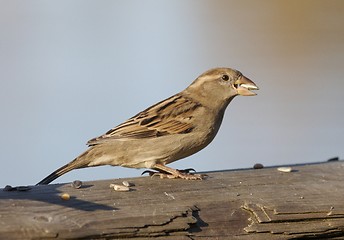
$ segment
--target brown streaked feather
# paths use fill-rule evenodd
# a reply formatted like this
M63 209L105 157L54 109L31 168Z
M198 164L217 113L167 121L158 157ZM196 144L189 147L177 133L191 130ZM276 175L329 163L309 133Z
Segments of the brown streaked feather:
M96 145L102 142L114 139L131 139L154 138L167 135L176 134L182 134L191 132L194 127L190 120L193 116L194 110L202 105L195 102L191 99L178 94L175 95L152 106L143 111L121 124L110 130L102 136L92 139L86 144L91 145Z

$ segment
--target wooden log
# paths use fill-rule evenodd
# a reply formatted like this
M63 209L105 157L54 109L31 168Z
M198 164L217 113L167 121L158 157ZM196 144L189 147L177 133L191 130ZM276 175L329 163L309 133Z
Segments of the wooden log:
M0 191L0 239L110 239L127 238L146 239L153 237L160 239L302 239L307 238L314 239L325 238L342 239L344 235L344 161L293 166L293 172L279 172L276 167L257 169L251 169L211 172L205 181L188 181L176 179L165 179L146 177L85 182L81 188L77 189L68 184L55 184L44 186L30 186L31 190L20 189L9 191ZM122 184L123 180L136 184L127 192L118 192L109 187L110 183ZM66 192L72 197L68 200L63 200L59 197Z

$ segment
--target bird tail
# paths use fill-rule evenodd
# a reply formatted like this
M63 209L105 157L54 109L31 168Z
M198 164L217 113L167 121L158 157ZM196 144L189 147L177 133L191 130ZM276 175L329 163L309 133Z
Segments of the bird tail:
M44 185L48 184L59 177L68 172L75 169L87 167L89 162L84 160L86 159L82 157L86 155L87 155L87 150L86 152L79 156L69 163L63 166L56 170L52 173L46 177L38 183L35 185Z

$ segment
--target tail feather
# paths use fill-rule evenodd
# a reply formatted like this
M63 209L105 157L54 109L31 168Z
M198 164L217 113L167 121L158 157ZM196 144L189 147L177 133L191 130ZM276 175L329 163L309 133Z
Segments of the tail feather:
M61 167L49 175L38 183L35 185L44 185L48 184L59 177L66 173L70 171L78 168L82 168L87 166L85 163L85 162L79 160L81 159L77 158L71 162Z

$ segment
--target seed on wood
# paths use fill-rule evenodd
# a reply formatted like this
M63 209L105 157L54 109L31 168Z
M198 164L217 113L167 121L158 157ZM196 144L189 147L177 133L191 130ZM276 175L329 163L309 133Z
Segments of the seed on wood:
M60 196L62 200L69 200L70 199L70 195L68 193L64 193Z
M21 186L13 187L9 185L6 185L4 189L2 190L5 191L27 191L31 190L31 187L27 186Z
M259 163L255 163L257 164L254 164L253 168L256 169L260 169L264 168L263 164Z
M127 187L136 186L132 183L127 181L123 181L122 184Z
M290 167L280 167L276 169L279 171L282 172L292 172L292 168Z
M82 185L82 181L78 180L76 180L72 182L71 186L74 188L79 189Z
M126 192L131 190L130 189L130 188L126 186L114 184L110 184L110 188L112 188L116 191Z
M328 162L339 161L339 157L335 157L331 158L327 160Z
M12 191L16 189L9 185L6 185L3 190L4 191Z

